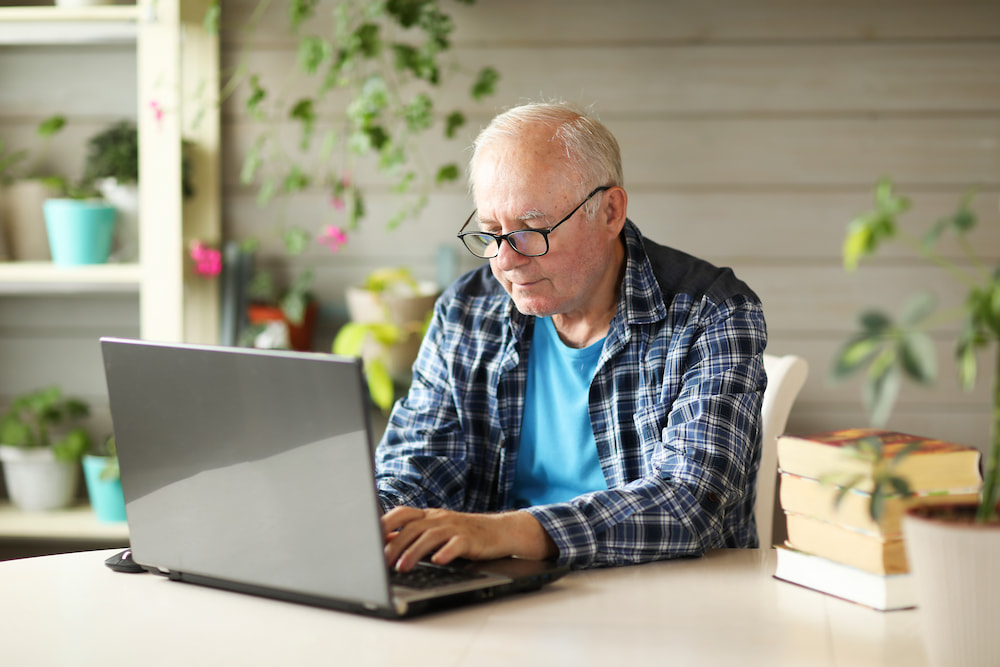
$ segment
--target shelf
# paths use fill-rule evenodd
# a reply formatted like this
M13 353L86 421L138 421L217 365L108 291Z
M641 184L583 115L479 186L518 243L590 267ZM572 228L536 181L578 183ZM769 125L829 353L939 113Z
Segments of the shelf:
M0 502L0 539L102 540L120 541L127 544L129 534L126 522L105 523L98 520L89 504L78 505L62 510L43 512L25 512L13 507L8 501Z
M102 6L75 8L62 8L51 6L29 7L0 7L0 45L116 43L135 43L140 12L138 5L124 6Z
M59 267L50 262L0 262L0 294L55 294L78 293L139 293L142 268L137 264L108 264L67 267Z

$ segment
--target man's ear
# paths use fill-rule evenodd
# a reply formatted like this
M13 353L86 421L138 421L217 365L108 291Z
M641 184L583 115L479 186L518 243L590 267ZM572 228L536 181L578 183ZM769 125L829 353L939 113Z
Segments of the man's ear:
M621 231L624 225L627 215L627 194L623 187L615 186L603 193L602 201L602 208L606 214L606 224L612 235L617 236Z

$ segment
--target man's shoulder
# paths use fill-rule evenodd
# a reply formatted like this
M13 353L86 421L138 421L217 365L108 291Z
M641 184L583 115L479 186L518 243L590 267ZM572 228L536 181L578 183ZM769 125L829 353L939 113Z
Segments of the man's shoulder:
M728 267L720 267L707 260L669 246L658 243L645 236L640 236L640 241L651 271L665 299L669 303L675 295L684 294L696 300L706 297L717 303L736 297L743 297L754 302L759 302L759 296Z

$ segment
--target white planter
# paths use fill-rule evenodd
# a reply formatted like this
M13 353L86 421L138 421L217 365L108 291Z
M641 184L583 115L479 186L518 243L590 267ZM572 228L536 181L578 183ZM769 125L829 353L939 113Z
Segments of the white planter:
M909 512L903 519L904 543L915 586L925 645L931 664L937 667L976 667L999 664L1000 655L1000 524L980 525L922 517Z
M139 255L139 235L138 186L134 184L121 184L114 178L99 179L96 185L103 198L113 205L117 211L115 231L115 239L111 257L113 261L122 262L137 262Z
M417 356L422 339L422 327L439 294L434 283L420 283L420 295L379 294L356 287L349 287L346 292L348 310L352 321L365 324L387 322L400 327L404 336L395 344L386 349L373 339L366 340L360 356L369 364L373 358L380 358L386 365L387 370L394 381L405 385L409 383L413 364Z
M76 496L79 482L80 466L78 461L67 462L56 460L51 449L43 448L26 449L7 445L0 445L0 461L3 465L4 479L8 494L13 504L22 511L45 511L63 508L71 504Z

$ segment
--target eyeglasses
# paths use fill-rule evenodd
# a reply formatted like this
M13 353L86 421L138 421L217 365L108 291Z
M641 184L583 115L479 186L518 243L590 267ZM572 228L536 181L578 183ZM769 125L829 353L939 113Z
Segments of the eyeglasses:
M596 188L578 205L567 215L554 225L546 229L527 229L517 230L504 234L495 234L487 232L462 232L469 224L475 215L476 211L472 213L463 225L457 235L472 254L479 258L490 259L498 256L502 242L506 241L515 252L528 257L536 257L544 255L549 251L548 235L560 225L567 221L585 204L598 193L610 189L611 186L601 186Z

